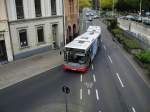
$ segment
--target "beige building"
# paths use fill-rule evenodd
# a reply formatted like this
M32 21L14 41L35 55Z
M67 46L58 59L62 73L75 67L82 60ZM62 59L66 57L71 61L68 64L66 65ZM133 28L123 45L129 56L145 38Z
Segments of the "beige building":
M71 41L78 35L79 29L79 5L78 0L64 0L64 16L65 32L65 43L67 43Z
M6 3L5 0L0 0L0 63L5 63L3 62L11 61L13 60L13 56L11 44L10 37L9 28L8 24L7 11L5 3Z
M50 50L54 48L58 48L62 46L63 44L63 9L62 0L6 0L7 9L8 15L8 20L10 28L10 32L12 40L14 59L22 58L46 51Z

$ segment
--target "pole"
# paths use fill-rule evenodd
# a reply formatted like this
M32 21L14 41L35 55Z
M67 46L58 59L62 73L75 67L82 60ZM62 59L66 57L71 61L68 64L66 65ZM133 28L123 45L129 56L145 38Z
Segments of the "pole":
M78 1L78 16L80 16L80 9L79 4L79 0Z
M140 0L140 17L142 13L142 0Z
M112 9L112 17L114 14L114 2L116 1L113 0Z
M62 0L63 4L62 2L63 12L63 32L64 36L63 34L64 38L64 43L66 46L66 23L65 19L66 21L65 14L65 4L64 0Z
M66 108L66 112L68 112L68 105L67 98L67 94L65 94L65 100Z
M63 85L62 90L65 96L65 102L66 108L66 112L68 112L68 107L67 94L71 93L70 92L70 91L69 87L65 86L64 87Z
M101 1L101 0L99 1L100 3L99 5L101 11Z

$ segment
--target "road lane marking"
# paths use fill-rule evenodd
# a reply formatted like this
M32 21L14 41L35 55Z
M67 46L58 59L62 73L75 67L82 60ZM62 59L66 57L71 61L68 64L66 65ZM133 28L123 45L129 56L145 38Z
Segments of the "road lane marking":
M106 51L106 46L104 44L103 46Z
M91 91L90 93L90 89L88 89L88 95L90 95Z
M96 90L96 96L97 100L99 100L99 96L97 88Z
M93 79L95 83L96 82L96 78L94 73L93 75Z
M112 64L112 60L110 56L108 56L109 59Z
M80 90L80 100L82 100L82 87Z
M125 87L118 73L116 73L118 79L122 87Z
M102 43L102 38L101 41Z
M94 70L94 67L92 63L92 70Z
M97 112L101 112L103 111L99 111Z
M81 73L80 80L82 83L82 75Z
M84 85L88 88L92 88L93 87L93 83L91 82L85 82Z
M135 108L133 107L132 106L132 111L135 112L136 112Z

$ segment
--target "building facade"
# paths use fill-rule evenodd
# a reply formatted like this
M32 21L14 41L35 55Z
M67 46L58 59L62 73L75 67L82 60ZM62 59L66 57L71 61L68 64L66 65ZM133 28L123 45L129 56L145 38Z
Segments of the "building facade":
M63 5L62 0L6 0L7 9L8 13L8 20L10 28L10 34L12 42L12 50L14 55L14 59L22 58L25 57L38 53L45 51L52 50L50 49L61 47L63 43Z
M7 61L12 61L13 59L13 54L11 44L9 29L8 22L7 13L6 4L5 0L0 0L0 63L3 63Z
M64 24L65 28L65 43L67 43L71 41L78 35L79 29L79 5L78 0L64 0L64 20L65 26Z

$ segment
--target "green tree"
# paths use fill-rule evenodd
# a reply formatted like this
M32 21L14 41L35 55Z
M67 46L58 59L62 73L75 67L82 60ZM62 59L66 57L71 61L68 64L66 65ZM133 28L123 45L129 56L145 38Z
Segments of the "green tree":
M106 10L104 9L108 9L111 10L113 5L113 0L99 0L100 6L100 8ZM114 0L114 4L115 6L118 0Z
M122 11L132 11L130 12L136 11L136 12L140 10L140 0L118 0L117 4L116 5L117 10ZM150 0L142 0L142 10L146 10L149 11L150 9Z
M80 9L82 9L86 7L91 7L91 4L89 0L79 0L79 5Z
M136 12L140 10L140 0L114 0L115 3L116 4L114 4L116 9L119 11L125 11L132 12ZM113 1L113 0L99 0L100 2L99 1L101 9L105 9L103 10L107 9L111 10L112 9ZM150 11L150 0L142 0L142 10L146 11Z

